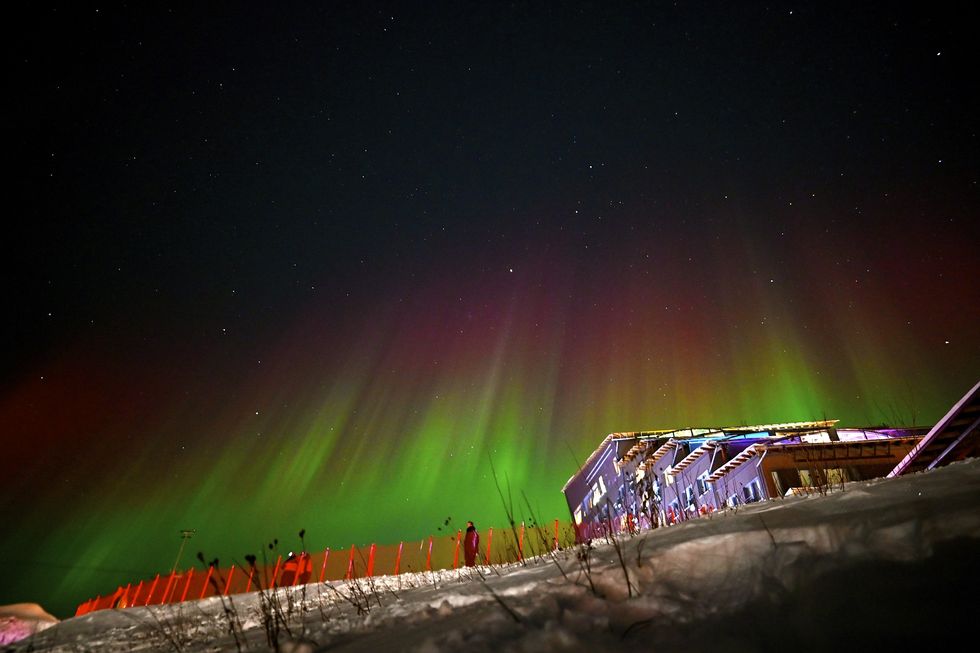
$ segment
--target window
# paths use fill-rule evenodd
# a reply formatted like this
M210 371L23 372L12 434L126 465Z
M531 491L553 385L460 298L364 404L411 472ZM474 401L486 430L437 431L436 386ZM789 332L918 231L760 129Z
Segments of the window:
M661 493L659 481L654 477L652 484L652 489L655 496L659 501L661 498Z
M592 494L591 505L594 507L600 504L606 492L606 487L601 474L594 483L592 487Z
M576 524L576 525L580 525L582 522L582 508L580 507L575 510L574 515L574 520Z
M697 477L698 496L705 494L708 490L708 472L704 472L704 473Z
M777 495L782 496L784 495L782 484L777 471L772 471L771 474L776 490Z
M684 499L684 504L686 508L692 505L694 500L694 491L693 486L689 485L685 488Z
M762 497L760 484L758 478L743 486L743 495L746 503L750 503L758 501L763 498Z
M737 494L732 494L728 499L727 504L732 508L736 508L741 502Z
M803 443L822 443L831 441L830 434L826 431L822 431L815 433L808 434L800 436L800 441Z
M664 477L666 485L672 485L674 482L674 478L672 474L672 466L668 466L664 472Z
M847 470L843 468L830 468L826 470L827 484L832 487L835 486L840 486L849 480Z

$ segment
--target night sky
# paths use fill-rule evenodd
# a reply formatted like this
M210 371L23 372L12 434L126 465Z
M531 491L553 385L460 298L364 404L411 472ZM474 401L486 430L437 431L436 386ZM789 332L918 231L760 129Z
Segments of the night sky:
M576 5L318 3L314 6L42 7L6 21L8 206L4 229L5 346L1 374L0 602L37 601L62 617L86 598L172 566L182 528L197 528L182 567L200 550L230 562L275 537L295 548L300 527L312 549L418 538L472 518L480 528L505 524L488 461L547 518L568 517L560 487L604 435L612 431L837 418L847 425L930 425L977 380L980 369L980 187L975 23L933 1L907 14L894 3L661 3L613 7L600 3Z

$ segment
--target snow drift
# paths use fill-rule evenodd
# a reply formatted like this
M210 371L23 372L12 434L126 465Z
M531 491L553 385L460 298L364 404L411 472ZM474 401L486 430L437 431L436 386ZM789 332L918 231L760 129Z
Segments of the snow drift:
M20 603L0 606L0 644L8 644L19 640L41 631L57 623L59 619L46 612L38 603Z

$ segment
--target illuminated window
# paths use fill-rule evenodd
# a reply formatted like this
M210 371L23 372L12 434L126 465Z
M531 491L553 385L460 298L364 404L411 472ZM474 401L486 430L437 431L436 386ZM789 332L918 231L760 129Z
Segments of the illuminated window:
M803 435L800 438L801 442L806 443L814 443L831 442L830 434L826 431L822 431L820 432Z
M743 495L746 503L750 503L758 501L762 499L761 487L758 478L757 478L752 481L743 487Z
M575 510L574 515L574 520L577 525L580 525L582 522L582 511L581 507L580 507Z
M705 494L708 490L708 472L706 472L697 477L697 487L699 496Z
M782 496L784 493L781 481L778 472L774 470L771 474L776 491L777 495Z
M847 470L842 468L830 468L826 470L827 484L831 486L840 485L849 480L848 477Z
M601 474L594 483L592 487L592 494L591 505L594 507L600 504L601 501L606 492L606 487Z

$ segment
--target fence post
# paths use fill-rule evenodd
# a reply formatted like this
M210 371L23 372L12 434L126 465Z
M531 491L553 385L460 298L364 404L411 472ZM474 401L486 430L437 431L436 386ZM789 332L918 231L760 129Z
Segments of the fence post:
M231 582L235 569L234 563L229 570L229 573L225 585L223 593L224 597L228 595Z
M519 549L518 547L519 558L522 562L524 560L523 547L525 529L525 525L522 520L519 536Z
M325 576L325 572L327 564L327 560L329 555L330 550L328 546L324 551L324 559L319 577L319 582L323 583Z
M453 569L458 569L458 557L459 553L460 543L461 530L458 528L456 538L454 556L453 565Z
M161 597L160 604L166 603L169 595L170 591L175 579L175 570L172 570L168 580L167 584Z
M277 558L276 564L274 569L273 576L271 582L271 587L278 587L278 577L280 566L282 559L281 553Z
M347 571L345 578L348 580L352 579L354 575L354 561L355 545L352 544L349 555L349 559Z
M213 573L214 567L213 565L209 565L207 575L203 584L199 599L203 599L205 595L211 578Z
M177 590L178 585L180 580L183 576L183 573L182 573L175 578L170 589L166 595L164 602L169 604L171 601L174 594Z
M433 538L430 534L429 540L427 556L426 563L426 571L431 571L431 558L433 543Z
M369 555L367 571L367 576L372 578L373 574L374 567L376 548L376 544L372 543L369 550Z
M141 580L138 585L135 592L133 599L132 605L136 606L138 602L140 593L142 589L143 585L143 581Z
M181 597L180 602L184 602L188 593L192 578L193 574L193 567L188 572L187 580L185 584L185 587L182 593Z
M249 575L245 592L247 593L250 592L251 585L253 581L253 577L255 572L255 566L251 564L250 568Z
M151 599L156 587L160 577L160 574L158 573L155 578L151 587L144 603L144 606L148 605Z
M485 560L486 564L491 564L491 548L493 529L492 527L488 527L488 536L486 553Z
M559 550L559 520L555 518L554 527L554 550Z
M399 545L395 563L394 574L396 577L399 573L400 563L403 547L403 542L400 542Z
M294 576L293 582L290 586L298 586L300 577L305 568L305 557L303 552L296 558L297 563L297 567L296 572Z

